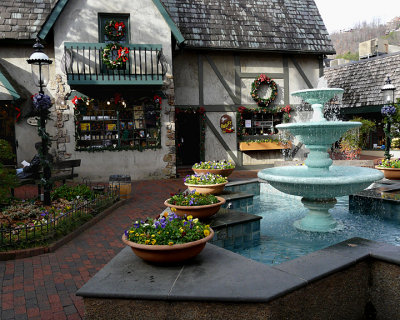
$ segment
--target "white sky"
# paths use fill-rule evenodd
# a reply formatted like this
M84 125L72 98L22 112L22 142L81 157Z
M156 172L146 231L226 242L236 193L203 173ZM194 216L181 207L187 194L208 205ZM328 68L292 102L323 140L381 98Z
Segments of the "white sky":
M379 19L383 23L388 21L397 16L400 16L400 0L314 0L317 6L329 33L345 29L349 29L359 22L368 21L366 22L371 22L375 19Z

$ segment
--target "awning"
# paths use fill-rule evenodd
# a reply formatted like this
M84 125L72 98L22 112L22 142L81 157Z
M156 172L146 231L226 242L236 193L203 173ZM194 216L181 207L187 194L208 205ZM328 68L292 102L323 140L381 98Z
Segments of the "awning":
M4 101L4 100L8 101L12 100L16 100L20 99L20 96L5 76L0 70L0 101Z

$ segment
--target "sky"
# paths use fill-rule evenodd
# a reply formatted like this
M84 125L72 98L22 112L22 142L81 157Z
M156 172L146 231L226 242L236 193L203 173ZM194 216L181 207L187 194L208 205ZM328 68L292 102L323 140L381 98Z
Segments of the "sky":
M314 0L317 6L329 33L352 28L356 23L366 21L371 23L374 19L378 19L383 23L388 21L397 16L400 16L400 0L331 0Z

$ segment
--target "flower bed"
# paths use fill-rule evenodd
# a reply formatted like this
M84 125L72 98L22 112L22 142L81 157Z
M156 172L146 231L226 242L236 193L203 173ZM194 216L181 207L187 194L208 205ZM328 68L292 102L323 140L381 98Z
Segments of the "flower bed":
M56 189L52 194L52 202L50 206L43 206L41 202L37 201L17 201L5 208L0 213L0 251L4 251L46 245L55 240L71 232L81 225L90 220L99 212L110 205L118 199L118 193L111 189L106 193L99 195L94 194L88 186L77 186L73 187L63 186Z

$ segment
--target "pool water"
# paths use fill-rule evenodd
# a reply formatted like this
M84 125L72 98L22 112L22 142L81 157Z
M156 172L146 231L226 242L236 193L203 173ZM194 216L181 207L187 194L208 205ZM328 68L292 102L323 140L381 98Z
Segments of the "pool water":
M284 262L354 237L360 237L380 242L386 242L400 247L400 212L397 218L385 219L377 213L355 213L349 212L349 196L337 198L337 205L330 211L335 219L344 224L344 230L327 233L317 233L300 231L293 227L293 222L304 217L306 211L301 202L301 197L262 192L261 196L254 196L253 205L247 212L262 216L260 223L260 239L258 245L244 249L234 249L233 251L251 259L270 265Z

